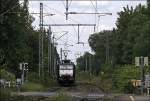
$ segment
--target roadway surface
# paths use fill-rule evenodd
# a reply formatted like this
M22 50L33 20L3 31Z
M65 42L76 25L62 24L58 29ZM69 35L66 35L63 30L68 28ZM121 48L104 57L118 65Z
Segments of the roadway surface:
M48 97L52 97L57 96L61 93L60 92L64 94L73 98L74 100L75 101L150 101L150 96L138 96L134 95L120 94L106 94L99 88L94 85L82 83L80 83L82 82L78 83L78 85L67 87L59 87L61 86L56 87L52 87L47 90L48 91L40 92L16 92L12 94L26 96L30 96L45 97L45 98ZM104 100L105 99L107 100Z
M143 96L129 95L119 95L121 96L116 96L114 97L114 101L150 101L150 96Z
M78 92L63 92L63 94L70 96L75 100L73 101L101 101L102 98L103 100L104 94L96 93L92 93ZM44 98L49 97L57 96L60 94L57 92L20 92L16 93L12 93L16 95L29 96L35 96L46 97Z

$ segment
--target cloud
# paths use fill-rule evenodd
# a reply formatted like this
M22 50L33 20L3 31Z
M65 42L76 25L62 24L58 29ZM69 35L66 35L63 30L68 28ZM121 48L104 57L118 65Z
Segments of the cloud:
M105 6L110 4L110 1L102 1L98 2L98 5Z
M91 5L91 1L80 1L76 4L78 5L87 6Z

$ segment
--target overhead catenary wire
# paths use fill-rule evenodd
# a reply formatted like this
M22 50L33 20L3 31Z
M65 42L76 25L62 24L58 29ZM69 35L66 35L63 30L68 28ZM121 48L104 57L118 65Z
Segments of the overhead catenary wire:
M45 5L48 9L53 10L57 13L62 16L65 16L64 13L62 13L59 11L50 7L46 5ZM81 23L75 20L70 17L68 20L72 21L76 23Z
M74 21L74 19L72 21L77 23L78 22ZM64 16L64 14L60 14L59 12L59 14ZM50 18L52 19L51 16ZM73 27L75 30L74 26ZM84 26L83 28L85 28ZM53 9L53 8L52 7L52 9ZM70 18L69 17L69 19L70 19ZM53 23L54 23L54 22L53 21ZM83 29L82 30L83 32ZM76 30L76 32L77 32L77 31Z
M70 2L68 6L68 8L70 8L72 1L73 0L69 0ZM64 9L66 6L63 0L60 1L63 3Z
M52 19L50 20L55 24L56 24L55 19L54 21L52 17L48 17ZM61 26L57 26L62 30L63 32L63 28ZM58 39L60 40L63 42L65 41L62 41L62 39ZM62 33L61 31L60 35ZM62 34L61 38L63 36ZM55 37L56 41L58 40L56 39Z
M61 15L65 16L63 14L55 9L52 9ZM51 9L53 8L51 8L46 5L47 8ZM73 21L74 21L74 20L70 19ZM77 21L75 21L75 22L76 22Z
M96 12L97 10L97 9L93 3L93 1L91 0L90 1L92 5L95 10ZM94 1L96 2L97 0Z
M49 17L54 24L56 24L55 20L51 17ZM63 32L63 28L61 26L57 26L62 30ZM44 9L47 11L48 11L46 8Z
M55 9L53 9L49 7L46 5L45 4L46 7L57 12L59 14L63 16L66 16L64 14L60 12ZM70 17L68 20L70 20L76 23L80 23L79 22L74 20ZM74 27L73 25L74 32L75 31L77 33L78 33Z
M55 24L56 24L55 19L54 21L52 17L48 17L50 20L51 18L51 21ZM59 28L63 30L64 29L60 26L58 26ZM45 8L43 8L47 11L45 12L49 11ZM55 37L56 41L58 40L56 39ZM60 33L61 33L61 32L60 31ZM53 32L53 34L54 34L54 33ZM61 39L60 38L60 40L61 40Z
M70 8L72 1L73 0L70 0L70 2L68 6L68 8Z

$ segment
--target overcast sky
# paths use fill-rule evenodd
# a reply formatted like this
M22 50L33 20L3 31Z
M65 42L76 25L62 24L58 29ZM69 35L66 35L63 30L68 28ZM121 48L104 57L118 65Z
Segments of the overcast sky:
M52 13L56 15L52 16L45 16L44 19L44 24L69 24L67 23L76 24L95 24L95 20L97 25L96 30L96 32L103 30L111 30L111 29L116 27L115 24L118 16L117 13L123 9L123 7L127 6L127 5L135 7L139 4L145 5L146 4L146 0L141 0L133 1L135 0L121 1L118 0L114 1L109 1L111 0L106 1L106 0L97 2L97 11L101 13L112 13L112 16L108 15L104 16L101 16L99 20L98 15L69 15L68 20L65 20L65 13L64 15L65 9L65 1L63 0L61 1L44 1L42 2L44 6L44 13ZM67 44L75 45L67 48L70 50L68 57L69 59L73 59L74 62L77 56L78 55L75 55L80 53L81 55L86 51L91 52L91 50L87 43L88 43L88 39L90 35L94 33L94 29L95 28L86 26L87 27L80 27L80 41L86 43L84 46L81 44L76 44L77 42L77 27L67 26L69 27L64 26L66 27L52 27L52 31L56 38L58 38L63 34L65 34L61 31L68 31L68 34L63 37L59 40L57 41L58 45L57 47L59 54L60 52L60 48L63 48L64 50L64 46L58 44L65 44L63 43L67 42ZM95 8L96 6L94 0L93 2L89 1L81 1L77 0L79 1L73 1L70 3L69 1L70 6L69 7L69 12L95 12ZM30 1L29 4L29 11L33 13L34 12L39 12L39 3L42 1ZM33 15L35 19L33 25L37 30L39 27L39 15Z

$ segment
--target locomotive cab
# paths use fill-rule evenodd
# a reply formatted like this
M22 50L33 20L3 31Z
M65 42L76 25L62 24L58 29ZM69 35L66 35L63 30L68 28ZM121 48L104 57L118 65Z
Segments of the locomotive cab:
M57 69L58 67L57 74L58 72L57 77L58 83L62 84L69 83L74 83L75 81L75 67L74 63L69 60L62 60L58 65Z

